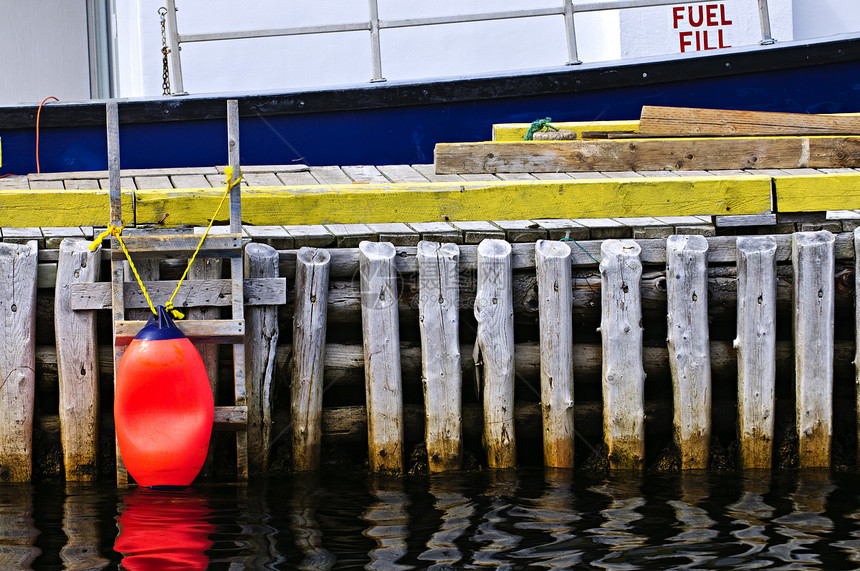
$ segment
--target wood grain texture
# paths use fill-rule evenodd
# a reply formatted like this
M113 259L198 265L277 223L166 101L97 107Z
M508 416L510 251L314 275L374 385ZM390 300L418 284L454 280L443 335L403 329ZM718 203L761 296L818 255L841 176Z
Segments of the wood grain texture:
M834 324L835 315L834 292L834 237L829 231L801 232L793 234L792 247L792 262L794 270L794 300L793 315L795 343L795 373L796 423L798 435L798 453L800 467L828 467L830 463L831 444L833 425L832 410L833 384Z
M203 306L222 307L232 306L232 283L231 279L195 278L190 281L186 280L174 300L174 307L191 308ZM286 303L286 281L282 278L258 278L244 280L245 306L272 305L281 305ZM110 282L97 282L88 284L75 284L71 285L72 305L73 310L108 309L111 305ZM179 280L168 280L154 281L144 279L144 285L154 303L167 300L176 288ZM125 304L127 308L147 308L148 304L136 282L127 282L124 288ZM195 266L206 268L204 272L209 275L220 275L220 270L216 272L214 266L219 265L220 259L214 265L211 258L195 261ZM193 266L188 276L193 276L197 270ZM198 266L200 261L206 261L204 265Z
M295 307L293 321L293 362L290 405L291 417L291 435L293 455L293 469L298 471L319 469L321 458L323 373L326 356L326 342L329 276L331 257L326 249L303 248L298 251L295 278Z
M738 415L740 446L740 460L742 468L758 469L770 469L772 461L775 415L776 351L776 309L777 305L776 240L771 236L738 237L737 336L734 345L737 351L738 381Z
M11 482L25 482L31 479L33 453L32 438L35 384L35 337L37 250L36 241L23 245L0 243L0 313L2 320L0 327L0 378L2 382L0 386L0 481Z
M675 442L680 451L681 469L686 470L700 470L708 467L711 431L711 374L708 325L707 256L708 241L702 236L685 236L673 235L667 239L667 265L666 272L669 363L672 376L673 392Z
M278 307L273 305L245 308L246 337L253 342L245 343L245 352L248 417L248 449L249 469L251 473L264 474L268 472L272 424L272 385L276 360L276 348L279 336ZM245 275L249 278L273 278L278 276L278 255L276 250L269 245L252 243L245 248Z
M606 240L601 247L602 257L600 267L602 281L601 332L603 352L603 374L604 436L609 456L610 467L615 469L641 470L644 460L644 381L645 377L643 365L641 297L640 286L642 264L639 257L641 249L637 243L629 240Z
M94 481L98 473L99 370L95 311L74 311L71 307L71 284L89 282L99 279L101 263L101 248L90 252L89 241L68 239L61 243L54 303L54 324L57 343L58 376L59 384L59 412L66 481Z
M543 445L544 465L549 467L574 468L574 401L572 308L573 300L570 257L572 248L564 242L539 240L535 245L536 271L539 301L540 321L541 403L543 426Z
M243 218L246 223L258 225L322 224L336 219L339 223L436 222L441 220L462 221L550 218L589 218L690 215L758 214L771 209L771 177L747 175L676 177L625 179L583 179L442 183L419 183L350 185L253 189L243 193ZM168 212L171 223L206 224L220 198L220 192L212 191L140 190L135 192L137 224L155 223ZM5 211L0 211L0 221L5 224ZM19 215L31 218L30 214L22 211ZM527 193L531 200L520 200ZM539 142L537 146L556 144Z
M473 355L476 366L476 374L483 396L484 418L483 442L487 455L487 465L491 468L513 468L517 461L517 452L514 422L514 384L515 378L514 355L514 323L513 318L511 244L502 240L489 239L481 242L477 248L477 289L474 307L474 312L477 323L477 332Z
M715 109L655 106L642 106L638 132L642 136L736 136L856 134L860 133L860 116L845 116Z
M459 249L456 244L421 241L418 245L417 254L419 266L419 324L422 352L422 381L426 414L425 433L429 470L435 472L460 469L462 465L462 379L459 334L459 314L460 308L459 285Z
M435 148L435 165L437 174L538 172L702 170L723 169L762 169L840 167L860 167L860 137L840 137L696 138L674 139L596 140L489 143L438 143Z
M399 342L399 320L397 310L397 278L394 265L395 248L388 242L364 242L359 245L359 268L362 297L362 330L365 365L369 464L372 471L403 472L403 447L404 435L402 389Z

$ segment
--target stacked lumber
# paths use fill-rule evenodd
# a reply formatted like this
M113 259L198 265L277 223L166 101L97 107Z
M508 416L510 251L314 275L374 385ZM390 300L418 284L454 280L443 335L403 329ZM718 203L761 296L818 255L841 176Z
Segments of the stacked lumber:
M717 170L805 168L860 168L860 115L819 115L644 106L637 130L581 131L582 139L569 141L529 141L458 143L445 143L435 146L436 174L459 174L537 172Z

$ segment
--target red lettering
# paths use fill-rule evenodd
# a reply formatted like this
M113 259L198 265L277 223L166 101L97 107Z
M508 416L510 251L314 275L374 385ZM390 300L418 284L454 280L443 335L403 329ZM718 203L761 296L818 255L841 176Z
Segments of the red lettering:
M673 28L677 30L679 22L683 21L684 15L683 17L684 8L682 5L677 7L673 7Z
M704 46L703 49L706 50L710 50L717 49L717 46L709 46L708 40L709 36L708 30L704 30L706 31L703 31L703 42Z
M726 17L725 10L725 6L724 4L720 4L721 24L722 25L731 25L732 21L727 19Z
M723 31L722 29L718 29L718 47L721 48L725 48L732 47L729 45L725 45L723 41Z
M701 26L704 20L704 12L702 4L695 7L698 8L698 21L695 20L693 13L693 6L688 6L689 21L692 27L697 27Z
M696 51L700 51L702 49L701 42L701 38L700 31L696 30L695 32L696 46Z
M709 4L706 6L707 20L707 26L717 26L719 23L717 19L717 12L718 4Z
M680 45L680 49L681 53L685 53L687 51L686 48L692 46L692 42L688 39L694 34L690 31L679 32Z

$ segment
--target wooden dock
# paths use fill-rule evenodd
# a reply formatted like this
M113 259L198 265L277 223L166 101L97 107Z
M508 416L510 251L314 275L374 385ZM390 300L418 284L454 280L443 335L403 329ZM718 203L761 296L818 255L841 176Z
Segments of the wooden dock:
M207 351L211 378L244 364L244 387L216 387L216 427L248 434L246 449L214 439L213 456L232 460L209 464L210 476L243 480L242 454L251 477L277 470L313 470L340 457L380 471L453 470L475 465L499 469L532 462L554 467L700 469L726 462L725 442L737 443L729 465L746 468L853 464L860 458L856 353L860 261L860 171L854 168L661 171L534 172L437 174L438 165L314 167L283 165L243 168L242 224L214 238L208 249L229 257L244 245L244 282L222 278L220 269L204 268L183 289L176 306L202 308L180 327L208 341L233 345L233 352ZM0 283L12 284L0 298L4 319L0 371L8 381L0 388L0 481L24 481L43 476L88 481L115 470L111 406L112 345L125 331L109 327L118 289L116 247L91 252L85 247L110 219L106 172L40 174L0 179ZM159 235L169 231L176 252L148 269L147 289L158 304L168 297L191 249L181 247L185 232L191 245L223 189L223 168L121 170L122 207L131 237L153 251ZM128 317L147 304L131 282L119 288ZM220 321L219 335L205 322L244 304L244 315ZM233 257L233 276L243 260Z

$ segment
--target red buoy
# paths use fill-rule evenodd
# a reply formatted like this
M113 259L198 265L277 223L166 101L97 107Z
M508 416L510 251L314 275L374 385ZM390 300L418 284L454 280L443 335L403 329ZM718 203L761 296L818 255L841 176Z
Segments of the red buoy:
M117 369L114 411L117 440L122 459L129 473L140 486L188 486L199 472L206 458L213 424L214 404L212 392L203 361L195 347L175 325L164 307L158 306L157 312L131 342L123 354Z

